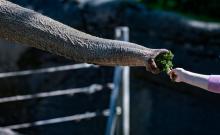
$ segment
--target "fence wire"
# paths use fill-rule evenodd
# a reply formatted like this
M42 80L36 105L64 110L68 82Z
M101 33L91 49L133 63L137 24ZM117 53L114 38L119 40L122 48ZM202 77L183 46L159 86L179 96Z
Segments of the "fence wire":
M112 106L111 110L107 109L100 112L86 112L83 114L79 114L68 116L55 118L46 120L42 120L34 122L28 123L24 123L6 126L2 128L4 128L13 130L18 129L30 128L31 127L47 125L66 122L72 121L76 121L85 120L97 117L98 116L109 116L113 111L115 116L116 115L120 115L121 113L121 108L119 107L115 107L117 108L113 109L112 108L115 108ZM92 94L101 90L105 87L104 86L99 84L93 84L87 87L77 88L73 88L61 90L57 90L49 92L43 92L34 94L20 95L13 96L9 97L4 97L0 98L0 103L15 102L34 99L40 98L44 98L57 96L68 95L72 95L80 93ZM100 67L98 66L90 64L82 63L80 64L69 65L53 67L39 69L10 72L0 73L0 79L3 78L13 77L31 75L35 74L50 73L62 71L74 70L78 69L94 67ZM112 83L108 83L106 86L111 89L117 89ZM118 83L119 82L118 78L121 78L116 75L116 79L118 81L113 83ZM109 122L109 126L113 126Z
M100 116L109 116L109 109L105 109L107 110L103 110L100 114L100 112L87 112L83 114L72 115L70 116L55 118L46 120L42 120L30 123L26 123L13 125L3 127L3 128L15 130L16 129L21 129L33 127L47 125L61 123L73 121L78 122L82 120L86 120ZM117 107L117 114L119 115L121 114L121 110L120 107Z
M50 92L45 92L33 94L23 95L15 95L17 96L6 97L0 98L0 105L1 103L14 102L21 101L25 100L41 98L44 98L56 96L69 95L73 96L74 94L83 93L88 94L92 94L96 92L101 91L104 87L103 85L97 84L93 84L87 87L78 88L74 88L62 90L58 90ZM112 89L113 85L112 83L108 83L106 86L111 89Z
M35 74L44 73L50 73L62 71L73 70L84 68L94 67L98 67L98 66L90 64L82 63L80 64L68 65L62 66L52 67L39 69L33 70L28 70L20 71L12 72L0 73L0 78L14 77L18 76L22 76Z

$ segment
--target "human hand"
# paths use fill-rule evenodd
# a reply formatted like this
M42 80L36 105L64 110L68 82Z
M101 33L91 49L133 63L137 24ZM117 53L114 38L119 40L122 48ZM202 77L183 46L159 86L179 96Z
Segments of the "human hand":
M172 69L172 70L168 72L168 74L170 77L170 79L176 82L183 82L184 81L184 77L185 71L183 68L174 68L176 69Z

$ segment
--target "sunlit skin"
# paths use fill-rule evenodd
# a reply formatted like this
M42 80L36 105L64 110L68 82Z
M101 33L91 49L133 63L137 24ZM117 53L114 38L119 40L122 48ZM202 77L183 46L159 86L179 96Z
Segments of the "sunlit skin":
M175 81L176 82L182 82L198 87L203 89L208 90L208 80L210 76L209 75L205 75L191 72L183 69L184 68L177 68L173 69L169 72L168 73L171 79Z

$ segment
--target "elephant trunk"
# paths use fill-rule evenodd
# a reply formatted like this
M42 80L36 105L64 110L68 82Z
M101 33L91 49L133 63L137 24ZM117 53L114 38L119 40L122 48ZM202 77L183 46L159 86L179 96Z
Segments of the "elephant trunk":
M0 37L7 40L32 47L33 47L75 60L80 62L84 62L97 64L111 66L119 65L134 66L145 66L149 71L149 67L147 63L148 59L154 59L158 54L163 53L168 51L164 49L151 49L135 44L127 42L106 39L100 38L81 32L59 22L28 9L19 6L10 2L4 0L0 0Z

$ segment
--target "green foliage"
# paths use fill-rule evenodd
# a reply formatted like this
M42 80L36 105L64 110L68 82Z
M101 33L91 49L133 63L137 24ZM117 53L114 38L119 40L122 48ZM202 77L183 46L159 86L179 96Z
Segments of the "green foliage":
M169 52L165 53L159 54L155 59L156 64L160 70L160 71L168 73L167 72L171 69L172 69L173 66L172 61L174 56L170 50Z
M153 9L171 11L176 12L187 17L204 21L215 21L220 22L219 15L220 4L220 0L140 0L138 1L146 5L148 8Z

